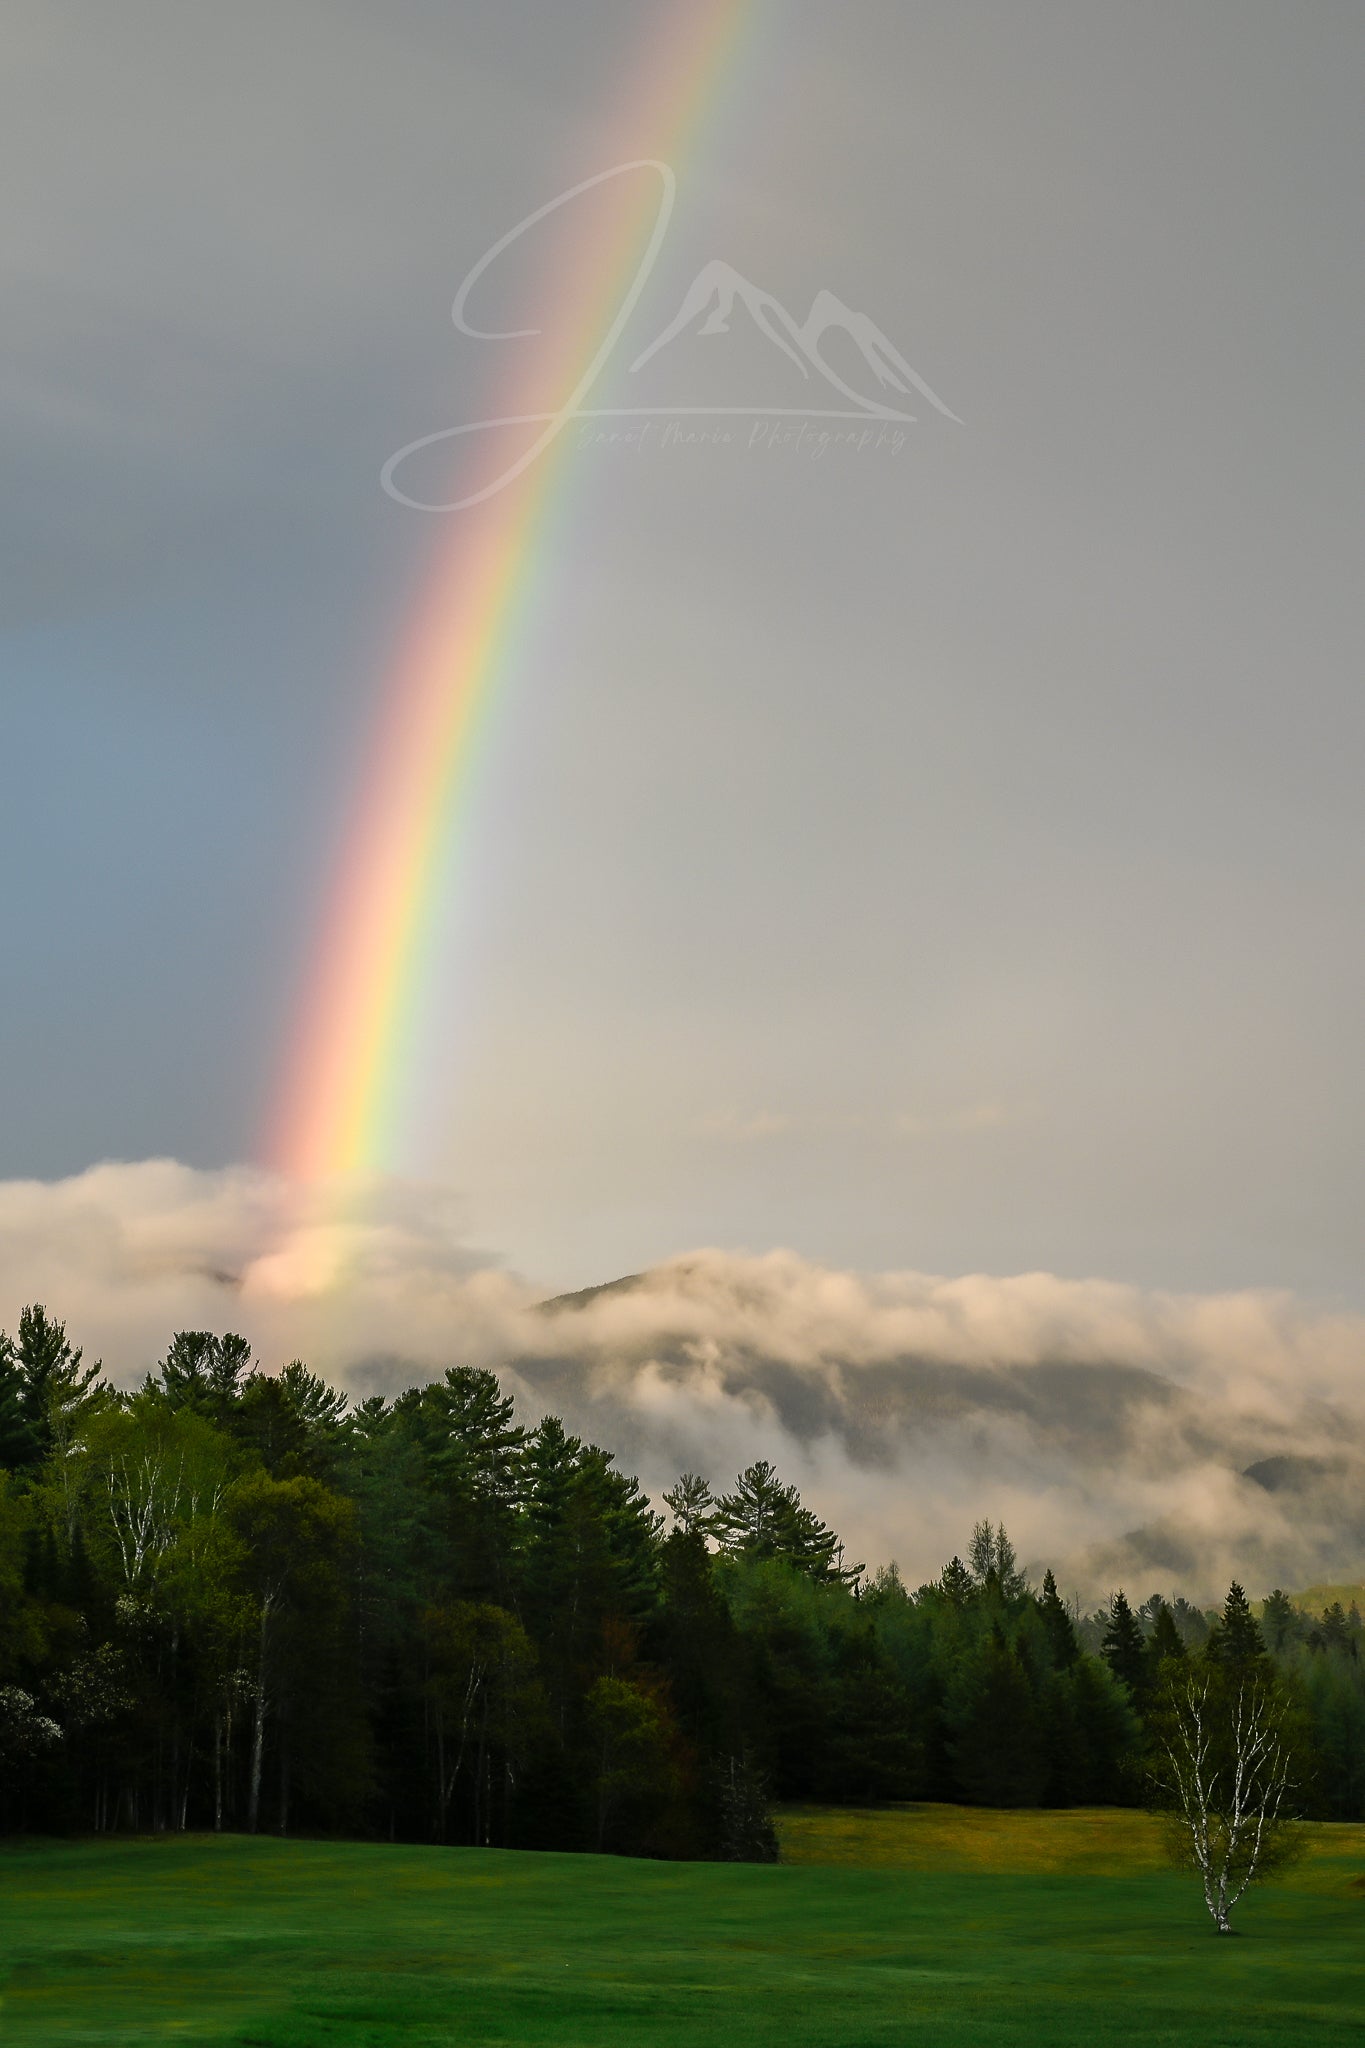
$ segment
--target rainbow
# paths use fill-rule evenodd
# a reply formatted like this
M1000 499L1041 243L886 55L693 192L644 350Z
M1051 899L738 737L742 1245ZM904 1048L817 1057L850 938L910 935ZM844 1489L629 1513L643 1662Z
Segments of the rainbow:
M514 670L518 639L553 548L553 526L573 491L572 436L560 432L503 488L455 515L381 689L377 720L316 947L310 960L267 1145L271 1163L302 1187L390 1169L404 1081L404 1054L421 996L441 886L501 681ZM603 151L606 163L624 167L628 198L594 246L576 246L544 294L553 309L537 345L504 343L518 365L517 381L497 411L509 419L544 420L547 390L567 409L590 384L652 239L661 232L659 172L672 187L666 161L692 151L733 68L754 0L674 0L623 97L631 147Z

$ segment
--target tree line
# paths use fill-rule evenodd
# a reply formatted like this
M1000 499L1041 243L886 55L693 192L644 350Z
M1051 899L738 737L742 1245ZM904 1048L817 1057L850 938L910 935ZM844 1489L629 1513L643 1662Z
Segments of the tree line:
M1159 1596L1082 1615L1061 1597L1051 1572L1028 1585L1004 1528L983 1520L936 1580L910 1590L892 1564L871 1574L764 1460L721 1491L690 1473L663 1495L663 1515L606 1450L572 1436L557 1417L522 1424L493 1373L459 1366L396 1397L350 1401L299 1362L265 1373L239 1336L182 1331L135 1392L114 1390L41 1305L0 1341L0 1827L11 1830L218 1829L356 1833L393 1839L762 1860L776 1854L769 1799L856 1802L906 1799L1058 1806L1142 1800L1141 1762L1159 1736L1173 1670L1263 1663L1293 1697L1306 1755L1303 1809L1338 1819L1365 1817L1365 1666L1357 1611L1308 1616L1277 1590L1257 1618L1235 1585L1220 1615Z

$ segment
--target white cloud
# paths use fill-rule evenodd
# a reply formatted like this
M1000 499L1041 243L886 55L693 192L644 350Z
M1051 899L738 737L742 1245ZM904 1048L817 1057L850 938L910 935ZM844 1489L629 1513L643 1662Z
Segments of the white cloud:
M870 1561L896 1555L912 1578L933 1572L981 1513L1004 1516L1026 1558L1051 1561L1087 1592L1123 1577L1140 1592L1171 1582L1208 1595L1235 1572L1256 1586L1358 1572L1365 1541L1360 1480L1365 1470L1365 1317L1319 1314L1281 1293L1181 1296L1043 1273L948 1278L909 1271L870 1275L825 1268L783 1250L757 1256L708 1249L680 1256L630 1283L544 1309L532 1289L462 1242L460 1204L445 1190L384 1180L329 1189L305 1203L288 1185L254 1169L201 1172L165 1160L100 1166L59 1183L0 1182L0 1318L12 1326L24 1301L42 1299L123 1384L141 1378L178 1327L238 1328L269 1367L298 1354L343 1385L395 1385L458 1361L502 1370L528 1417L550 1408L618 1453L656 1494L683 1465L705 1470L721 1485L754 1456L771 1456Z

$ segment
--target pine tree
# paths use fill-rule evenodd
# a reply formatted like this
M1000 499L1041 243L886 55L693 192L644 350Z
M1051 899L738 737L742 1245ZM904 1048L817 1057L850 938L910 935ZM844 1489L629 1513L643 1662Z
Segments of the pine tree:
M251 1366L251 1347L243 1336L230 1332L215 1341L207 1364L205 1389L208 1417L220 1428L228 1427L242 1394Z
M1186 1650L1170 1606L1163 1601L1157 1605L1151 1633L1146 1645L1146 1653L1150 1681L1156 1683L1163 1664L1173 1661L1178 1662L1185 1658Z
M14 1343L0 1330L0 1468L17 1471L36 1461L38 1450L37 1440L25 1410L25 1380Z
M974 1526L970 1543L968 1565L977 1588L994 1591L1008 1603L1020 1599L1027 1590L1027 1583L1019 1569L1013 1545L1002 1522L993 1528L989 1520L981 1520Z
M173 1409L191 1405L203 1412L207 1402L208 1373L216 1342L211 1331L179 1331L174 1334L165 1358L160 1361L158 1390ZM148 1381L148 1389L157 1383Z
M55 1320L40 1303L24 1307L20 1317L16 1355L23 1383L24 1416L40 1459L57 1447L68 1449L75 1430L103 1395L99 1362L83 1367L83 1350L67 1341L65 1325Z
M1245 1590L1235 1580L1229 1587L1221 1617L1214 1630L1209 1646L1210 1655L1217 1661L1231 1668L1249 1668L1264 1659L1265 1651L1261 1631L1251 1611Z
M308 1429L281 1377L258 1370L248 1377L232 1420L233 1434L252 1447L269 1473L281 1479L299 1476L310 1469Z
M1036 1603L1047 1637L1051 1662L1055 1670L1068 1670L1075 1664L1080 1652L1073 1621L1058 1593L1054 1576L1050 1568L1045 1571L1042 1594Z
M155 1388L172 1408L190 1407L220 1428L229 1429L251 1368L251 1347L245 1338L231 1332L219 1337L208 1331L183 1331L175 1333L166 1356L158 1366L159 1379L146 1382L149 1389Z
M1147 1664L1142 1630L1122 1589L1111 1598L1108 1620L1102 1644L1102 1655L1113 1675L1122 1682L1135 1702L1143 1699L1147 1686Z
M670 1676L674 1704L686 1736L704 1751L715 1751L733 1740L738 1719L737 1708L739 1646L730 1612L717 1586L713 1560L701 1529L685 1529L678 1523L662 1545L662 1606L654 1638Z
M1324 1643L1328 1648L1344 1652L1348 1650L1351 1642L1351 1631L1345 1609L1340 1601L1333 1601L1326 1606L1322 1616L1321 1631Z
M795 1485L784 1485L769 1462L761 1459L738 1476L734 1492L718 1500L714 1512L714 1525L723 1549L732 1554L761 1558L781 1558L818 1582L852 1584L861 1577L863 1565L845 1566L840 1538L803 1505Z
M769 1804L766 1779L744 1756L726 1756L718 1772L720 1844L721 1861L776 1863L780 1853Z
M956 1669L944 1707L950 1735L948 1751L960 1790L971 1803L998 1806L1037 1805L1048 1777L1042 1719L1025 1666L997 1623L977 1650Z
M714 1500L709 1483L700 1475L692 1472L684 1472L671 1490L665 1491L662 1498L673 1516L676 1528L687 1536L698 1531L705 1537L715 1526Z
M968 1606L974 1598L976 1587L971 1573L959 1557L955 1555L944 1568L938 1583L942 1595L951 1607L960 1609Z
M1296 1614L1292 1601L1284 1589L1276 1588L1267 1597L1263 1604L1263 1624L1273 1649L1277 1652L1283 1649L1292 1638L1295 1630Z
M460 1598L511 1602L514 1567L519 1547L517 1515L531 1479L526 1457L528 1432L514 1422L514 1404L491 1371L458 1366L447 1370L442 1380L399 1399L394 1408L400 1427L420 1444L432 1485L445 1513L451 1586Z

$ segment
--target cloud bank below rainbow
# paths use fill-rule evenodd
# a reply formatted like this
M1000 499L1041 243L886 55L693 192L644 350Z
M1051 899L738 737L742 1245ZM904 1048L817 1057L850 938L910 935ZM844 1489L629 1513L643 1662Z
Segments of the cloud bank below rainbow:
M1357 1574L1365 1532L1365 1316L1327 1314L1282 1294L1166 1295L1093 1278L841 1272L781 1250L758 1255L703 1249L677 1256L628 1284L545 1307L538 1289L465 1241L460 1201L447 1190L394 1181L372 1184L347 1233L344 1282L319 1294L309 1258L278 1250L293 1191L286 1180L252 1168L200 1171L162 1160L97 1166L65 1180L0 1182L0 1323L12 1328L24 1301L42 1299L122 1385L151 1368L176 1327L238 1328L270 1369L297 1355L352 1391L392 1390L457 1361L496 1368L528 1421L550 1409L617 1452L655 1495L685 1466L724 1482L752 1457L771 1456L870 1563L894 1556L914 1581L935 1571L981 1513L1004 1517L1027 1559L1054 1564L1087 1596L1121 1580L1136 1594L1173 1587L1208 1596L1234 1571L1257 1589Z

